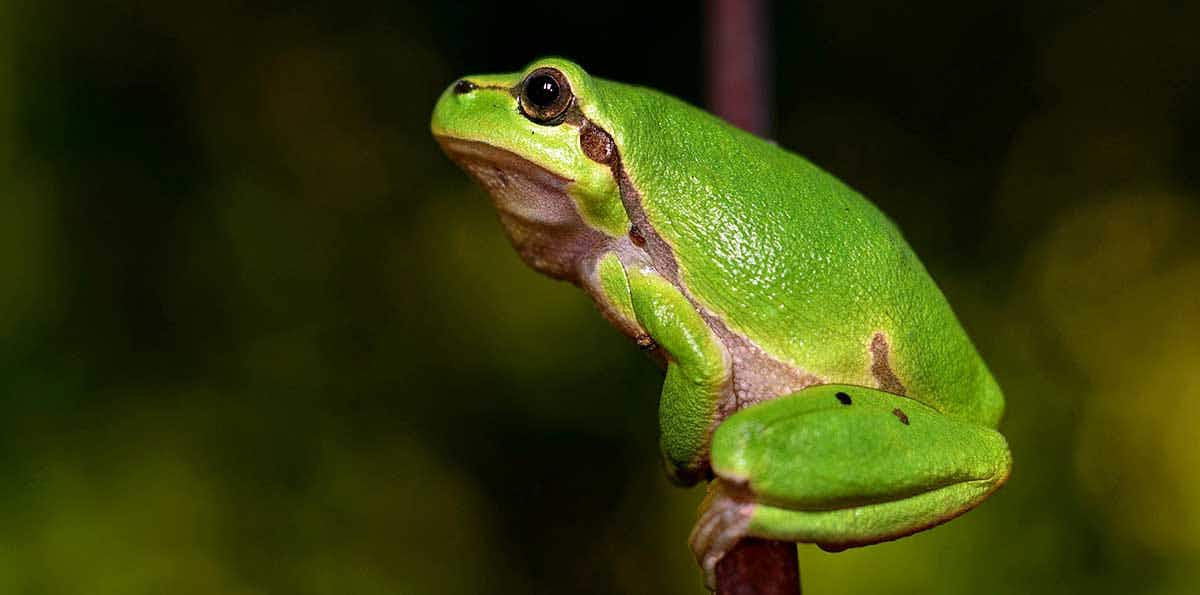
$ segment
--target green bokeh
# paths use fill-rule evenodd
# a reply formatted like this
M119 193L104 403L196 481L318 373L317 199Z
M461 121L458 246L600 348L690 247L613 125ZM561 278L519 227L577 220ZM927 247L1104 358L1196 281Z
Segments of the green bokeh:
M527 271L508 246L487 200L438 150L426 131L433 100L460 73L514 70L539 54L567 54L600 76L655 86L697 103L702 99L702 10L641 2L561 3L535 12L530 3L279 3L0 2L0 472L0 593L701 593L701 581L684 543L702 493L669 487L655 454L658 370L603 322L580 292ZM1200 173L1200 16L1194 3L1118 1L1087 4L779 2L773 17L776 137L864 191L900 224L948 295L1006 392L1015 469L1010 483L978 510L944 527L889 544L832 554L801 546L801 569L807 593L1187 593L1200 583L1200 341Z

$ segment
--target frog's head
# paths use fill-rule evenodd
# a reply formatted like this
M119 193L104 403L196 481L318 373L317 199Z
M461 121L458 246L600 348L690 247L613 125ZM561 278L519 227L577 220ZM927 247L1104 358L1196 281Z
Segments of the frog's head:
M619 159L613 138L593 121L603 108L597 83L575 63L559 58L547 58L535 61L518 73L467 76L453 83L438 100L431 121L432 132L446 153L489 191L512 242L529 265L554 277L574 279L579 258L606 236L621 237L629 232L629 223L613 173Z

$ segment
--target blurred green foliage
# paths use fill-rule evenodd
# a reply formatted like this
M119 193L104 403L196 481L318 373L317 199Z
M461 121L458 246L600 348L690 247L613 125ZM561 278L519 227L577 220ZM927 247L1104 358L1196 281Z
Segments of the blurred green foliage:
M697 5L579 4L344 2L258 3L0 2L0 331L0 461L0 593L698 593L702 587L684 543L701 493L668 487L654 455L658 371L601 320L580 292L527 271L508 247L485 197L439 153L427 133L428 112L441 89L463 73L513 70L539 54L565 53L601 76L652 85L697 103L702 82L701 12ZM774 16L777 138L860 188L898 221L945 290L1008 394L1007 433L1017 458L1011 483L978 510L947 526L900 541L834 555L800 548L807 593L1190 592L1200 583L1200 379L1200 241L1200 41L1196 3L1114 1L1103 3L779 3Z

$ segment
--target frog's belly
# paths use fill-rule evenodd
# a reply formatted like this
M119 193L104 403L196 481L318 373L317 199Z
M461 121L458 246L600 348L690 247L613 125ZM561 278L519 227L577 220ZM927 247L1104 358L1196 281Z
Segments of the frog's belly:
M829 382L826 378L783 362L773 357L747 338L731 330L720 320L701 310L702 315L725 348L730 362L730 378L718 407L718 419L722 419L736 411L754 404L798 391L806 387Z

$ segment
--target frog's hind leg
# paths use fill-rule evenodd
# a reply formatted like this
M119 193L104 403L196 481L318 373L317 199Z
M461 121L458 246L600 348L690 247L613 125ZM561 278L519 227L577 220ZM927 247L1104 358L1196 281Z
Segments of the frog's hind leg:
M712 469L716 476L690 542L711 586L717 561L744 535L777 540L816 543L831 551L899 538L950 520L978 504L1007 480L1011 459L1005 439L993 429L944 415L912 399L858 386L820 385L751 407L728 418L715 431L711 445Z

